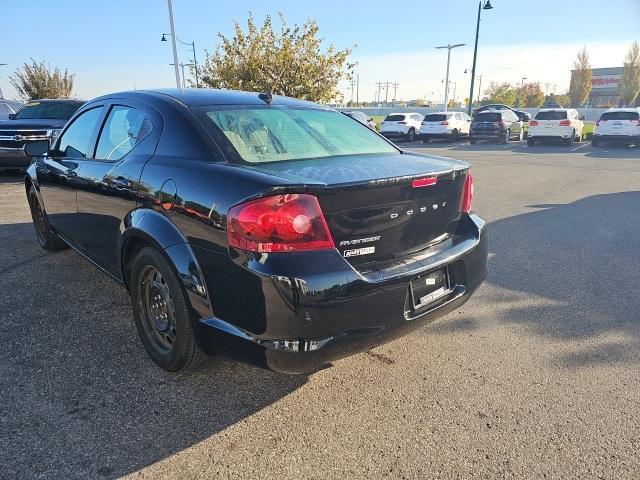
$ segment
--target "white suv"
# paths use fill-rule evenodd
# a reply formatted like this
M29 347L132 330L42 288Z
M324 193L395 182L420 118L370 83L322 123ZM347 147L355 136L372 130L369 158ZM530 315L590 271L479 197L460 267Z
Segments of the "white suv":
M561 108L541 109L529 123L527 142L529 146L534 145L536 141L556 139L561 139L566 145L570 145L575 141L581 141L584 127L583 118L575 109Z
M602 114L596 124L592 138L592 146L596 147L601 143L605 141L618 141L640 145L640 108L619 108L612 109Z
M417 113L394 113L387 115L381 124L380 133L386 137L401 137L406 138L410 141L414 141L420 128L423 116Z
M463 136L468 137L471 119L466 113L458 112L438 112L427 114L423 119L419 131L418 138L426 142L435 138L444 138L454 141Z

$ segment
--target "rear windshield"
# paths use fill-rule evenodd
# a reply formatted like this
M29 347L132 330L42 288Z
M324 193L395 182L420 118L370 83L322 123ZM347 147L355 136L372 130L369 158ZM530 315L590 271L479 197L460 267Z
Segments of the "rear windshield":
M619 111L617 112L607 112L601 115L600 120L604 121L615 120L637 120L640 118L640 114L637 112L633 112Z
M389 115L383 120L386 121L404 121L405 119L405 115Z
M446 119L446 115L444 114L429 114L424 117L423 121L428 122L438 122L445 121Z
M567 118L567 111L542 111L538 112L535 118L537 120L562 120Z
M474 115L473 121L478 122L500 122L502 119L502 114L497 112L481 112Z
M30 102L23 106L16 115L16 119L54 119L67 120L79 109L82 104L73 102Z
M260 163L300 159L319 158L344 155L397 153L398 150L370 129L358 122L352 121L337 111L318 109L260 107L242 108L201 107L197 110L207 129L211 129L215 139L222 135L244 161L252 163Z

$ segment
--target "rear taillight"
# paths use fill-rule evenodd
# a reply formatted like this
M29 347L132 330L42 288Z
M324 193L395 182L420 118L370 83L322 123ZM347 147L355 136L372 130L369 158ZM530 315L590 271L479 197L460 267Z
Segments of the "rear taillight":
M561 126L571 126L571 121L569 120L563 120L558 124Z
M315 196L304 194L286 194L266 197L251 201L232 207L229 211L227 218L227 230L229 246L256 252L281 252L318 250L334 248L334 244L320 206Z
M462 193L461 201L460 206L460 212L465 213L470 213L474 187L473 184L473 178L470 172L468 172L465 181Z
M440 122L440 125L447 125L449 124L448 121L445 120L445 121Z
M539 122L535 120L531 120L529 123L530 128L532 126L538 126L539 124Z

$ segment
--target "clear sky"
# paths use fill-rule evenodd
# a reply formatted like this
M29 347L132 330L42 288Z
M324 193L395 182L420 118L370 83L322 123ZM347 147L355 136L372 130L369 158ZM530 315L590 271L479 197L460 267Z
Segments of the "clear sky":
M282 0L173 0L178 37L189 43L195 39L199 60L203 61L205 48L212 50L216 46L218 32L231 33L234 19L245 21L250 10L260 23L266 14L284 13L289 23L300 23L310 16L316 19L323 37L340 48L355 46L352 60L359 62L360 100L372 100L377 81L399 82L398 99L442 97L447 50L434 50L434 46L450 43L467 43L452 53L451 78L456 84L458 98L467 97L469 77L463 70L471 66L478 1L473 0L406 0L402 2L371 0L361 1L329 0L320 1ZM16 96L6 77L30 57L66 68L76 74L76 90L79 97L88 98L111 91L126 89L174 86L170 42L160 42L161 34L169 31L166 0L31 0L0 0L2 23L0 30L0 63L10 64L0 68L0 84L6 97ZM561 92L568 87L571 64L578 49L584 45L590 50L593 67L620 66L629 43L640 38L640 0L492 0L493 10L483 12L480 35L478 73L483 75L483 86L494 80L519 83L523 76ZM187 62L189 54L187 47L179 46L180 61ZM344 81L341 88L349 98L348 86Z

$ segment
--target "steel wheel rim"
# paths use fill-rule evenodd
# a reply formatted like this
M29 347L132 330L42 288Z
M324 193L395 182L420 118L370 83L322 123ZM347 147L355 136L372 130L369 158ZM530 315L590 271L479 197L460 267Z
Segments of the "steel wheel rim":
M145 330L149 339L156 349L164 353L169 353L175 345L176 335L175 309L168 284L160 272L153 266L147 266L142 273L141 277L140 294L139 302Z

